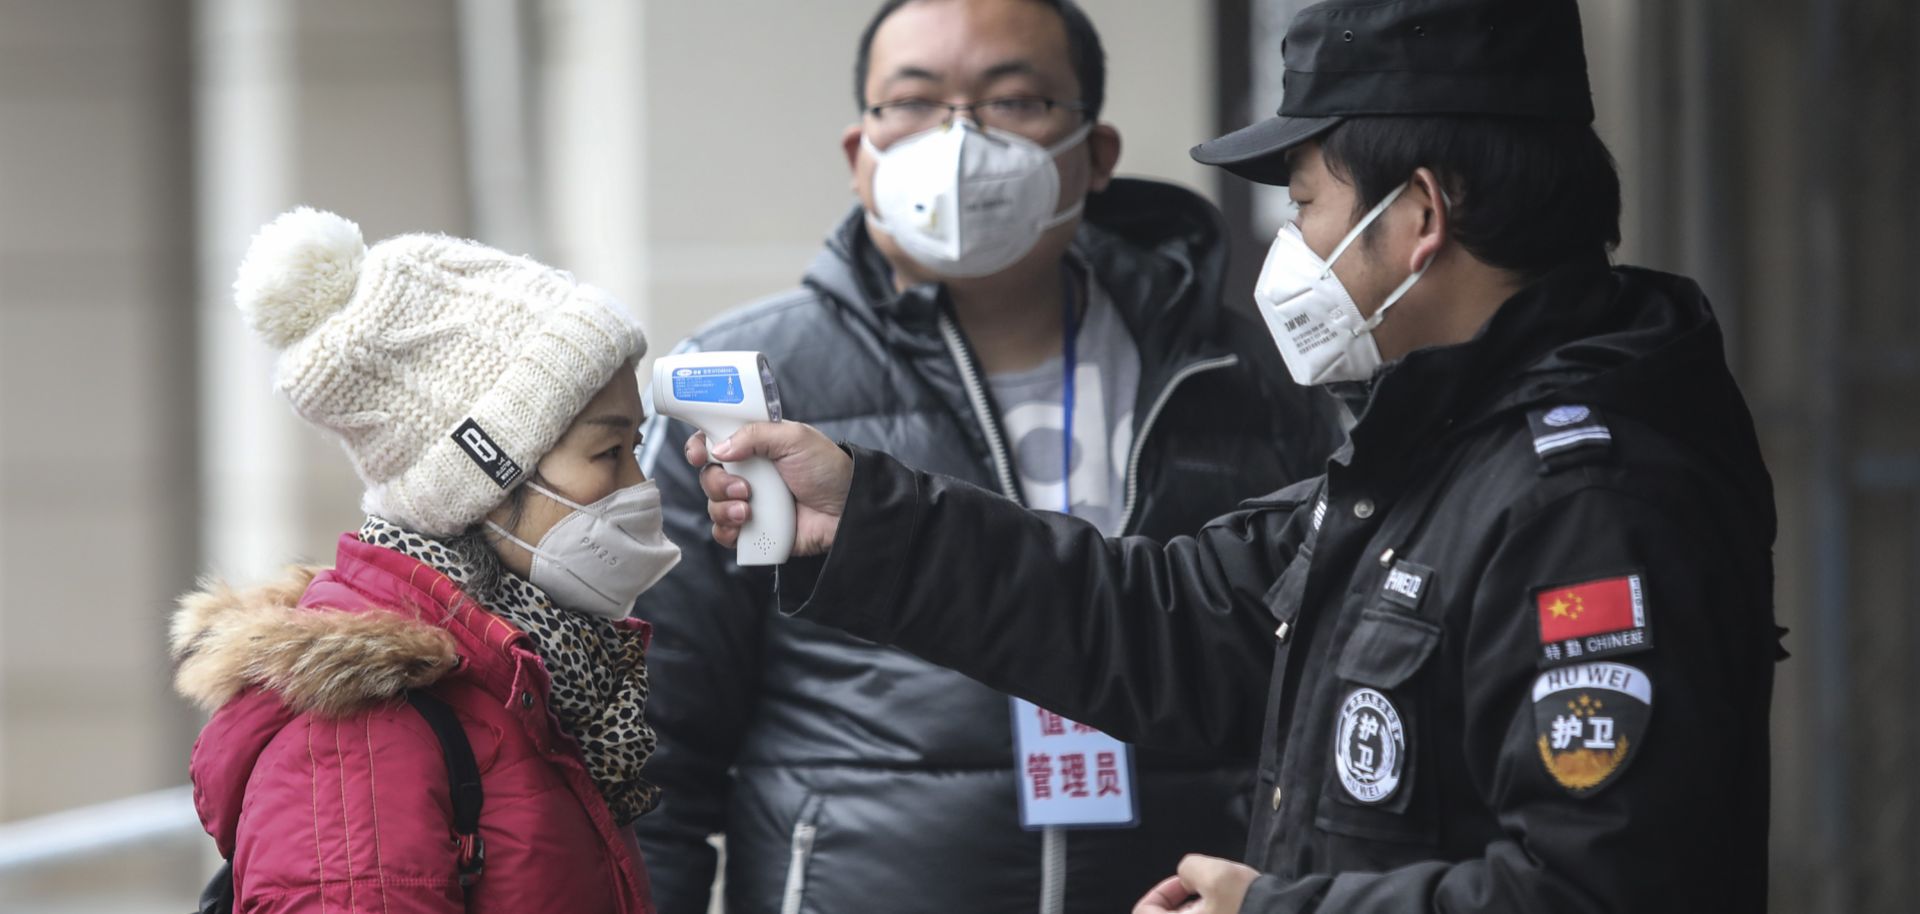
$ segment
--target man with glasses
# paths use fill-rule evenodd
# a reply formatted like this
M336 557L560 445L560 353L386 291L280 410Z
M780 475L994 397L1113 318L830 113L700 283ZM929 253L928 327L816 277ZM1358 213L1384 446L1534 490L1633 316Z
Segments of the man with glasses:
M1028 511L793 422L747 424L724 442L688 441L720 543L731 545L752 516L749 483L705 462L769 457L796 499L796 555L827 555L823 564L782 573L782 601L804 619L893 645L1148 744L1259 753L1258 792L1245 850L1226 859L1196 853L1141 898L1135 914L1532 914L1536 912L1758 912L1767 910L1770 695L1782 634L1773 621L1774 495L1750 413L1726 361L1722 333L1702 288L1687 278L1610 262L1620 236L1621 182L1594 122L1577 0L1325 0L1296 14L1283 42L1284 98L1278 115L1196 147L1194 158L1257 182L1285 185L1299 212L1276 235L1253 295L1292 377L1351 397L1358 420L1320 477L1254 500L1187 536L1110 538L1079 520ZM944 561L964 548L973 564Z
M1216 212L1190 192L1165 184L1113 178L1121 135L1100 119L1105 73L1099 39L1084 13L1069 0L894 0L883 5L862 37L855 82L860 118L842 137L859 203L834 232L799 289L724 317L692 338L689 347L763 350L778 371L787 415L1033 506L1083 517L1108 532L1165 537L1192 530L1245 497L1318 472L1335 427L1293 384L1253 323L1221 305L1225 247ZM904 653L777 614L772 577L742 569L714 542L695 474L678 455L691 429L670 423L649 431L672 537L688 550L686 561L636 607L658 631L649 659L655 686L649 717L661 739L647 775L665 789L664 805L638 825L661 910L694 913L705 909L716 857L707 836L725 833L728 911L1123 911L1188 851L1237 854L1246 830L1249 759L1094 751L1077 771L1066 753L1016 746L1017 722L1073 738L1081 727ZM1133 790L1135 826L1041 831L1037 805L1079 789Z

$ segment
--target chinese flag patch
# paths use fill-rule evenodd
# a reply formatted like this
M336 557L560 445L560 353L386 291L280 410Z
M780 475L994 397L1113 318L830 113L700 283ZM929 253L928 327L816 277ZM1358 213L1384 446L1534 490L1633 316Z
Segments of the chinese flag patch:
M1534 594L1544 663L1572 661L1641 650L1652 647L1640 575L1631 574L1539 589Z

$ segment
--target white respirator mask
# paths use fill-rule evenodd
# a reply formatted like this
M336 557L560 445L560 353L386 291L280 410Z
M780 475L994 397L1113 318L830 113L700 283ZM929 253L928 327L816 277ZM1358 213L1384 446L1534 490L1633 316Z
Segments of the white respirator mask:
M1365 317L1333 271L1333 265L1355 240L1402 194L1408 185L1403 184L1378 203L1338 244L1329 259L1322 261L1309 246L1292 220L1281 228L1256 282L1254 298L1295 383L1305 385L1368 380L1381 365L1381 355L1371 332L1385 319L1388 309L1410 291L1431 265L1431 259L1393 290L1370 317ZM1443 190L1442 204L1451 207Z
M539 484L528 482L530 488L573 510L534 544L526 542L489 520L487 527L533 554L529 580L561 608L611 620L626 618L636 598L664 577L681 559L679 547L664 537L661 496L653 481L618 490L590 505L580 505Z
M948 124L904 138L881 151L863 134L862 143L876 161L872 187L874 210L866 214L869 226L889 235L910 258L933 274L946 278L971 278L994 274L1015 264L1033 250L1044 232L1075 219L1083 209L1084 199L1056 214L1060 180L1053 158L1084 141L1093 127L1087 123L1050 148L1020 136L958 118Z

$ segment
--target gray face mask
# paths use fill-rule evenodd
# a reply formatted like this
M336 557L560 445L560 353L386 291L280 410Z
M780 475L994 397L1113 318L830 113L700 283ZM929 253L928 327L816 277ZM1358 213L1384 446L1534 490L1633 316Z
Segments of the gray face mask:
M654 483L649 481L617 491L590 505L580 505L534 482L526 483L535 491L574 510L544 535L538 544L529 544L489 520L487 527L534 555L529 580L561 608L611 620L625 619L635 599L665 576L681 559L679 547L664 537L661 497Z

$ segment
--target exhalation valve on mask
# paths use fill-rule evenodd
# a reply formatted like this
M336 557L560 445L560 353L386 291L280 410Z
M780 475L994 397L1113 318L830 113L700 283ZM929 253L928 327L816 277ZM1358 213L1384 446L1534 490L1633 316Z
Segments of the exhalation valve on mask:
M1060 182L1053 158L1085 140L1093 125L1086 124L1055 145L1046 148L1016 134L992 128L982 129L963 118L949 124L907 137L881 151L863 136L862 142L876 160L872 192L875 209L866 215L870 226L891 236L902 251L927 270L945 279L987 276L1008 268L1030 253L1046 231L1073 220L1082 212L1084 200L1056 214Z

